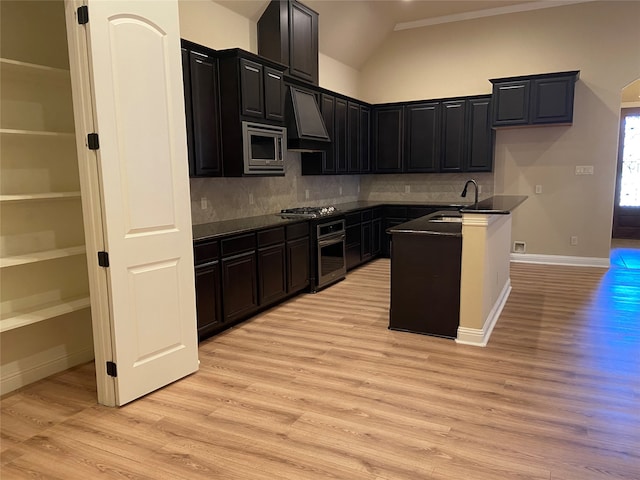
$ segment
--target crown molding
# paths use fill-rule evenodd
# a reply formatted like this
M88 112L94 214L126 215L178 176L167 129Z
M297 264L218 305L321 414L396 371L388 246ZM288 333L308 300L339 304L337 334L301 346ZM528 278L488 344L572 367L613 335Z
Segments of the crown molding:
M544 9L594 1L596 0L568 0L552 1L546 0L494 8L474 11L419 20L414 21L397 23L394 28L394 31L406 30L441 24L456 22L486 17L515 13Z

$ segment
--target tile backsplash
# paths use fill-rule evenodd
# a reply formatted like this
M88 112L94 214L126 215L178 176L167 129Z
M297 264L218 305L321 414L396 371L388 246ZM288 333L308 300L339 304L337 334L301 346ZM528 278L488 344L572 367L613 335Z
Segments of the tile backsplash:
M360 200L381 201L440 202L448 204L456 204L472 202L474 193L472 187L465 199L460 196L466 181L470 179L475 179L480 188L479 199L483 199L493 195L494 178L493 173L436 173L432 174L387 174L367 175L361 176L360 191Z
M360 175L322 176L302 176L300 154L296 152L288 152L284 177L200 178L190 179L192 223L197 224L276 213L285 208L320 205L328 205L356 201L359 197Z
M285 177L195 178L190 179L192 223L197 224L276 213L282 209L303 206L330 205L360 200L459 203L473 201L473 189L465 200L459 196L467 179L474 178L481 187L480 199L493 195L493 173L433 174L392 174L321 176L302 176L300 153L288 152Z

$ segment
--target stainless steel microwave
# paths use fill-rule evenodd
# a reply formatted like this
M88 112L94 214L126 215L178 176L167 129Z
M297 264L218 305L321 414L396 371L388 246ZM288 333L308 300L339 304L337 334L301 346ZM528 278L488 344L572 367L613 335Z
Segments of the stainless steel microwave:
M253 174L258 175L284 175L284 161L287 149L286 145L287 139L287 133L285 127L242 121L244 160L244 173L249 175Z

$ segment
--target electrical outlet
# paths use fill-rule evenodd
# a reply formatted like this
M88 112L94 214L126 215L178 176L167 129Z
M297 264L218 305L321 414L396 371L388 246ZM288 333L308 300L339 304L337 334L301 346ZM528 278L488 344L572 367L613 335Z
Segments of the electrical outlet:
M542 185L535 185L535 193L537 194L541 194L542 192Z
M202 210L206 210L207 208L207 198L205 197L201 197L201 208Z
M305 199L308 200L309 198L309 189L305 189Z
M478 194L481 194L482 192L482 185L479 184L478 187Z
M339 188L339 194L341 197L343 193L343 189L341 185Z
M405 185L405 190L404 188L405 193L410 193L410 185Z
M252 205L254 204L254 198L253 193L249 193L249 204Z
M357 190L358 195L360 192L360 186L358 183Z
M578 245L578 237L576 236L571 236L570 239L570 243L573 247L574 246Z

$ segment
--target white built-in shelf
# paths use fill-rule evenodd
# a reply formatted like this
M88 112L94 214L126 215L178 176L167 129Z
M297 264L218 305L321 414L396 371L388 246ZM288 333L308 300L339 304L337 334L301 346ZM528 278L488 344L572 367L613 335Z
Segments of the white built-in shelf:
M0 195L0 202L20 202L31 201L54 200L58 199L81 198L81 191L72 191L70 192L47 192L43 193L21 194Z
M3 315L0 319L0 333L33 324L69 313L90 307L90 296L83 296L66 299L37 306L27 310L12 312Z
M74 138L75 134L72 132L66 132L44 131L30 130L12 129L0 128L0 134L20 136L28 136L51 137L70 138Z
M50 250L0 258L0 268L16 266L61 258L80 255L85 253L86 249L84 245L70 247Z
M3 76L6 75L18 75L22 76L31 75L35 75L46 78L53 79L57 78L62 79L70 79L70 70L30 63L6 58L0 58L0 67Z

